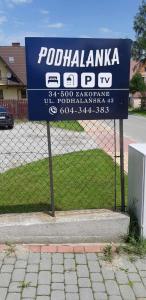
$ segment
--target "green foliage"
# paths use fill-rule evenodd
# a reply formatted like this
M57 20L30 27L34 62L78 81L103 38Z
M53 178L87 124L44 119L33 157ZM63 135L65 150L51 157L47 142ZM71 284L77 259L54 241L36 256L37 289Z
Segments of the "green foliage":
M134 262L134 257L132 256L137 256L142 257L146 255L146 241L139 238L140 239L138 239L134 237L128 237L128 239L124 245L120 245L120 252L128 254L130 258L130 262L132 259Z
M129 280L128 284L132 289L133 285L133 281L131 281Z
M128 268L124 268L120 267L119 270L124 271L122 272L128 273L129 268L128 270Z
M146 110L140 107L141 108L133 109L129 110L129 114L139 115L145 117L146 117Z
M21 288L21 292L23 292L23 289L27 288L31 286L31 282L27 282L23 281L19 283L21 284L17 287L20 287Z
M15 249L16 251L15 247L17 247L9 242L7 242L5 243L7 247L6 251L6 255L8 256L15 255Z
M135 31L136 35L136 39L133 44L132 54L135 59L138 60L146 60L146 1L144 0L143 0L140 6L139 5L139 10L134 19L134 23L133 28Z
M136 92L138 92L142 93L146 92L146 84L144 82L142 75L139 73L135 73L132 78L130 82L130 87L129 85L130 91L132 94Z
M104 259L109 262L112 262L113 258L113 252L112 245L110 244L106 246L103 250L104 255Z
M140 229L138 223L138 221L132 209L129 211L130 217L130 223L129 234L125 239L125 244L123 244L119 246L119 252L128 254L129 255L129 259L130 261L134 261L135 260L135 256L138 257L136 256L142 257L146 255L146 240L142 239L140 236Z

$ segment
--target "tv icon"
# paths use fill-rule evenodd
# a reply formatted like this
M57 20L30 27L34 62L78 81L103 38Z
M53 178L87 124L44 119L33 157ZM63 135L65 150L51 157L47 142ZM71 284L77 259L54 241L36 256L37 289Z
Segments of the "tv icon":
M101 88L107 88L112 86L112 73L108 73L110 72L106 73L99 73L98 76L98 86Z

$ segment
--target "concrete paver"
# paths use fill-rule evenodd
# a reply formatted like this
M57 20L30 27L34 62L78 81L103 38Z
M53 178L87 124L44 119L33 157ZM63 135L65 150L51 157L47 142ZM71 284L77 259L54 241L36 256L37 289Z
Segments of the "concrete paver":
M1 299L0 297L1 300L5 300L6 298L7 292L8 292L7 288L0 288L0 295Z
M104 260L104 255L102 255L97 251L103 247L94 245L92 249L92 244L88 249L88 245L66 246L66 247L72 247L73 253L62 252L61 249L64 249L64 245L45 246L36 245L28 246L16 246L16 252L9 256L5 246L0 246L1 251L0 254L1 265L0 270L0 300L32 300L96 300L146 300L146 275L145 266L146 258L137 258L132 263L126 255L116 256L111 263ZM43 269L39 266L45 265L49 266L49 270ZM80 249L80 253L77 253L76 249ZM60 249L61 254L56 251ZM55 252L51 252L53 248ZM89 252L93 249L92 253ZM46 248L46 254L44 251Z
M128 284L130 278L129 276L129 280L127 274L123 271L119 270L121 271L116 271L115 273L117 282L119 283L117 284ZM131 273L128 275L132 274L134 273Z
M74 293L75 294L71 293L66 293L66 300L79 300L79 295Z
M68 293L78 293L78 285L66 285L65 287L65 291Z
M46 296L50 295L50 285L38 285L37 291L37 295L43 296L46 295L44 296L48 295Z
M131 287L128 285L121 285L120 287L120 291L123 298L124 299L131 300L135 300L136 298L133 290L132 287Z
M98 299L103 300L108 300L108 297L106 293L94 293L94 299L96 300L100 300Z
M65 259L64 262L64 266L65 270L73 270L74 271L76 266L75 263L76 262L72 259Z

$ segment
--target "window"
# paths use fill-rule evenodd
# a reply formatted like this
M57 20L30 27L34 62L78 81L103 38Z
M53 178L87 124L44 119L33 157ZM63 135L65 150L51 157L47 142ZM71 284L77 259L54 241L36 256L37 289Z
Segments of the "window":
M9 57L9 61L10 63L14 63L14 57Z
M24 99L26 98L26 89L21 89L21 98Z
M3 99L3 91L4 90L0 89L0 99Z

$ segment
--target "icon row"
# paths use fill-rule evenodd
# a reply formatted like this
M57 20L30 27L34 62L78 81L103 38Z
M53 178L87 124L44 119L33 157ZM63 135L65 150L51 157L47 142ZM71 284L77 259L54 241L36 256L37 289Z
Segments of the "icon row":
M66 88L77 88L78 86L78 73L72 72L65 72L63 75L63 86ZM49 88L59 88L61 85L61 77L60 73L56 72L49 72L47 73L46 74L46 87ZM95 73L89 72L85 72L87 73L81 73L81 87L84 88L94 88L96 83L96 77ZM98 74L98 87L101 88L110 88L112 85L112 74L108 72L109 73L103 73L103 72Z

